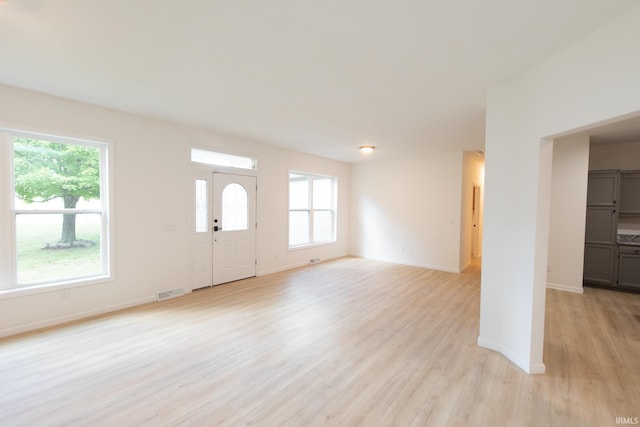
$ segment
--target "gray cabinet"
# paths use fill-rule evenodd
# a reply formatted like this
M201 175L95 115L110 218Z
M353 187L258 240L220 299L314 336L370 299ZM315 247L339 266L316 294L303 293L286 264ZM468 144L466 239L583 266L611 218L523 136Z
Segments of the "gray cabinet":
M640 289L640 247L636 246L620 246L619 251L619 261L617 285L625 288Z
M608 287L635 292L640 291L640 246L632 246L633 239L623 239L618 243L618 221L623 225L631 224L632 231L637 227L633 225L640 221L640 171L591 171L588 178L583 280L584 284Z
M613 285L615 282L616 272L615 267L616 245L585 244L583 280L589 283L603 285Z
M587 206L616 206L618 198L619 171L595 171L589 173L588 178L587 201Z
M616 244L617 228L617 216L615 207L587 207L586 218L585 243L610 244Z
M640 171L634 171L632 172L621 172L620 189L620 214L640 214Z
M617 205L620 175L618 171L597 171L590 172L588 178L585 241L583 276L584 283L611 286L615 285L617 264L616 260L617 252L616 238L617 234Z

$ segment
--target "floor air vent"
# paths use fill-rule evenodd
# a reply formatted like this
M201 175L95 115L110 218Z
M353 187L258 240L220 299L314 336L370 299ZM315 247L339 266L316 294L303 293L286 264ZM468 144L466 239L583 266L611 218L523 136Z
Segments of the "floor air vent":
M158 295L158 301L160 301L184 295L185 292L183 288L178 288L180 289L176 289L165 291L159 292Z

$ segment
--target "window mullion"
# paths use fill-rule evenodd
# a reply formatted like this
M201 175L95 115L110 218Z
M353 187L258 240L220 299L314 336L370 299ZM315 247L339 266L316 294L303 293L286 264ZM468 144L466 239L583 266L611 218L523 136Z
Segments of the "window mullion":
M309 213L309 243L314 243L315 239L314 238L314 217L313 194L313 178L311 175L308 180L308 193L309 201L308 199Z
M0 235L7 237L0 239L0 290L8 289L13 281L13 254L12 243L13 239L8 237L14 234L12 232L13 228L12 223L15 217L12 211L13 205L12 205L10 188L12 180L11 177L11 160L9 139L6 133L0 132L0 182L3 182L0 186L0 211L8 214L2 215L0 223Z

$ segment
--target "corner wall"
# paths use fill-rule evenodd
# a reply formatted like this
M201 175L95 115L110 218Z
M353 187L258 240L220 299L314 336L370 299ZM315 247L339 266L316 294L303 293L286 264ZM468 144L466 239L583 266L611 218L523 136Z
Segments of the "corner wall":
M461 192L463 165L462 152L456 151L401 159L353 164L351 171L351 253L362 257L453 272L460 272L460 232Z
M556 139L554 143L553 156L551 196L550 204L549 247L547 270L547 287L557 289L579 293L584 292L582 283L585 230L585 222L589 153L589 136L575 136Z
M486 182L481 304L479 344L501 352L525 371L531 373L544 373L543 355L546 271L548 252L551 168L552 155L549 140L594 126L625 118L640 112L640 24L640 6L629 12L511 81L494 88L488 95L486 145Z

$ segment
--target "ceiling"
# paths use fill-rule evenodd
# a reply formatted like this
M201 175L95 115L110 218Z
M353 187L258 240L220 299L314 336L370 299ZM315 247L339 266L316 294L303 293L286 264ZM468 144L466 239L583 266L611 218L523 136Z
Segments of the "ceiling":
M639 116L617 121L613 123L596 127L582 133L590 135L590 142L594 144L623 143L640 141L640 116Z
M352 163L365 159L356 149L363 144L377 145L376 153L365 158L390 158L447 149L476 150L484 147L484 113L486 89L522 71L638 4L635 0L460 0L446 2L431 0L333 0L319 1L297 0L176 1L158 0L7 0L0 3L0 83L247 138Z

